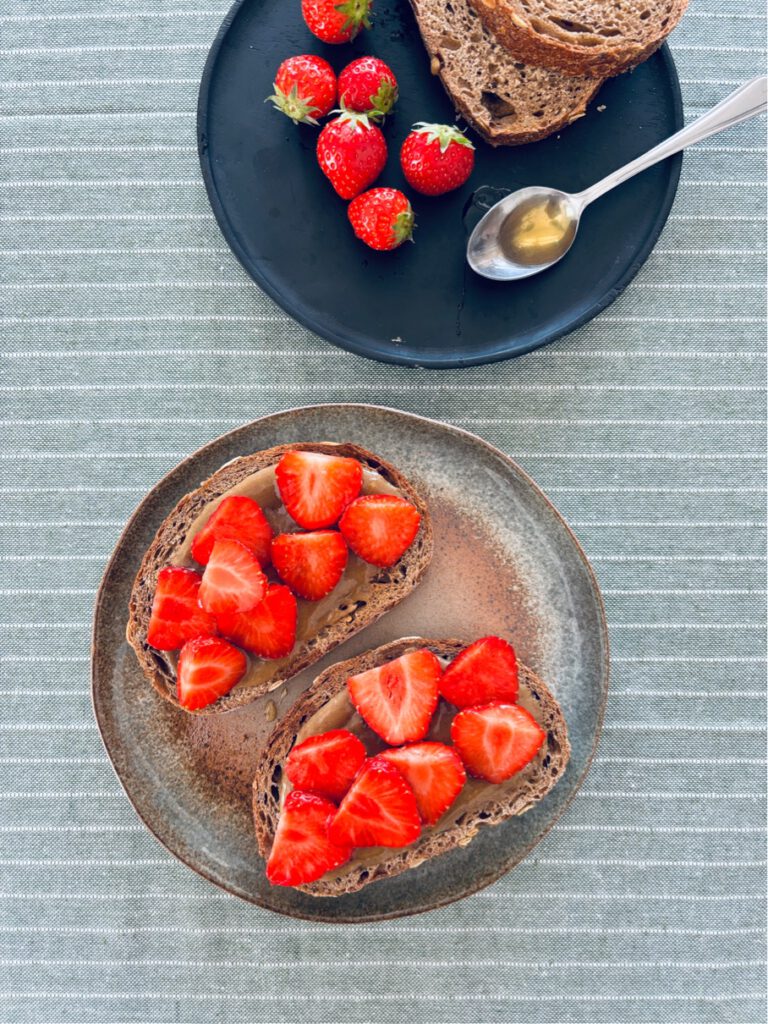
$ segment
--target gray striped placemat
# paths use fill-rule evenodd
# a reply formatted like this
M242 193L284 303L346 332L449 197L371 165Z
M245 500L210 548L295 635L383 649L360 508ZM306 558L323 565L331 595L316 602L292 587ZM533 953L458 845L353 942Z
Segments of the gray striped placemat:
M196 91L206 52L226 8L219 0L0 0L0 311L2 334L0 520L0 700L0 1019L11 1022L488 1022L753 1022L765 1020L765 366L765 120L745 124L688 152L673 213L653 255L627 293L599 319L546 350L494 367L428 373L374 364L334 349L295 324L248 281L217 233L198 173L194 134ZM281 919L216 891L171 859L143 829L118 787L93 725L88 694L89 627L95 586L125 518L149 487L182 456L239 422L292 405L336 400L377 402L423 413L473 429L518 459L568 516L599 574L610 618L614 676L601 752L576 804L525 864L490 889L438 913L376 926L331 928ZM764 68L764 3L696 0L672 41L690 119Z

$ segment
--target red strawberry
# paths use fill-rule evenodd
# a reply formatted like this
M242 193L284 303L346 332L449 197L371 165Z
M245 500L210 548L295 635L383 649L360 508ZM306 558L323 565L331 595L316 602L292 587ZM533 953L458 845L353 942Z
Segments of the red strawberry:
M451 725L451 738L470 774L498 784L509 778L524 767L535 757L547 735L528 712L518 705L500 704L489 704L485 706L466 709L456 715Z
M514 704L518 699L518 673L516 656L512 646L499 637L489 636L474 642L457 656L444 672L440 684L440 693L447 701L460 709L495 702Z
M229 496L222 500L206 524L194 537L191 549L192 557L201 564L207 564L215 540L227 538L237 540L249 547L262 565L268 564L269 559L272 530L263 512L257 502L246 496Z
M394 746L424 738L439 699L438 686L442 670L439 660L432 652L422 649L404 655L385 664L351 677L347 680L347 687L353 705L368 725L389 744Z
M414 224L414 215L410 202L402 192L389 188L375 188L359 195L349 205L348 216L356 237L375 250L382 251L393 250L407 240L411 240Z
M362 496L349 505L339 523L339 527L352 551L365 561L377 566L385 567L393 565L409 547L418 532L421 517L416 508L403 498L395 495L376 494Z
M262 571L260 563L248 547L236 540L219 539L215 542L204 572L199 592L199 600L204 610L214 615L231 612L248 612L265 598L267 587L267 577Z
M229 692L239 681L245 673L247 666L247 659L244 653L223 639L216 637L199 637L187 642L180 651L177 672L177 691L179 703L188 710L196 710L207 706Z
M470 176L474 165L474 145L454 126L418 123L406 138L401 149L401 167L408 183L417 191L427 195L439 195L457 188L464 184Z
M272 543L272 561L277 572L298 596L311 601L319 600L332 591L342 577L348 558L347 546L341 534L331 529L306 533L280 534Z
M319 796L294 789L285 799L280 815L266 869L268 880L275 885L294 886L315 881L328 871L340 867L350 858L352 851L350 844L339 844L329 839L328 830L331 817L336 811L335 805Z
M363 27L369 29L371 25L369 15L373 0L302 0L302 14L306 24L311 33L326 43L339 44L353 40Z
M229 613L217 615L216 620L220 632L235 643L262 659L277 659L287 656L294 647L297 623L297 610L296 599L287 586L271 583L262 602L250 611Z
M319 735L312 736L292 749L285 763L285 774L296 789L315 792L337 803L343 798L366 758L366 751L362 742L352 733L344 729L334 729Z
M466 780L466 774L460 758L452 748L437 742L423 742L385 751L378 756L396 766L414 792L421 819L426 824L434 824L452 804L463 787Z
M269 97L277 109L284 113L296 123L318 125L318 119L327 115L335 105L337 96L337 86L335 73L329 63L319 56L311 55L300 55L287 58L279 66L274 83L274 94Z
M374 756L366 762L347 793L331 823L329 833L332 841L354 847L368 846L402 847L414 841L420 836L421 828L415 796L398 769L383 759Z
M216 624L213 617L199 607L198 594L201 583L201 576L191 569L176 567L165 567L159 571L147 635L147 643L158 650L175 650L181 648L187 641L200 636L210 636L216 633Z
M352 199L372 184L382 171L387 159L387 148L385 139L380 129L369 121L365 114L343 111L340 116L327 123L320 133L317 144L317 158L321 169L341 198Z
M362 467L355 459L304 451L290 451L283 456L277 465L275 473L280 496L290 516L303 528L313 530L330 526L336 523L347 505L359 494L363 481Z
M339 74L338 85L340 101L348 109L367 114L374 119L382 118L390 112L398 98L398 85L394 74L385 62L378 58L366 55L353 61Z

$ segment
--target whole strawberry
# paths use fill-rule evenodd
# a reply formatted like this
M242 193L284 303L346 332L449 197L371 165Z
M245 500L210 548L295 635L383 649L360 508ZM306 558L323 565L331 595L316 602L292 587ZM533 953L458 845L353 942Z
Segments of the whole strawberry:
M329 63L321 57L313 55L300 55L290 57L283 61L279 67L274 82L274 94L267 98L273 102L276 108L285 114L296 123L318 125L318 119L327 115L335 105L337 94L337 85L335 73Z
M376 57L366 56L353 61L340 74L338 82L340 99L346 108L367 114L373 119L381 119L390 112L398 98L398 85L394 74L385 62Z
M400 191L390 188L375 188L360 195L351 202L347 212L356 237L372 248L379 251L388 251L396 248L405 241L411 239L414 225L414 216L412 208L406 196Z
M403 143L400 156L402 169L408 183L416 190L426 195L439 195L457 188L464 184L470 176L474 165L474 145L454 126L417 123Z
M339 196L344 199L352 199L370 185L382 171L387 159L387 147L382 131L370 122L366 115L344 110L338 117L327 123L320 133L317 144L317 158L321 169L328 178Z
M341 44L356 38L362 28L371 28L370 13L373 0L302 0L302 14L309 31L322 41L332 44Z

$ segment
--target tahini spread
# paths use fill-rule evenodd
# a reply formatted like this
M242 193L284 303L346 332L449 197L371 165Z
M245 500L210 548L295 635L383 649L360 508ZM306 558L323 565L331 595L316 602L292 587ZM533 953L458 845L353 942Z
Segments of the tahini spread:
M169 559L169 564L201 570L191 555L192 539L205 525L224 497L236 495L250 497L260 505L275 533L296 531L298 527L288 514L280 497L275 478L275 466L269 466L255 472L206 505L191 525L184 540ZM323 599L313 602L297 598L298 615L296 645L300 644L304 639L339 621L349 614L359 600L365 600L365 591L371 579L382 570L357 558L350 550L348 562L341 580L333 590ZM266 660L257 658L246 651L248 666L246 673L234 689L238 689L259 684L274 677L276 686L282 681L280 669L290 661L291 655L282 659ZM361 494L399 494L398 489L389 484L381 475L364 467ZM178 652L158 652L174 676L177 668ZM265 569L272 580L277 578L270 566Z

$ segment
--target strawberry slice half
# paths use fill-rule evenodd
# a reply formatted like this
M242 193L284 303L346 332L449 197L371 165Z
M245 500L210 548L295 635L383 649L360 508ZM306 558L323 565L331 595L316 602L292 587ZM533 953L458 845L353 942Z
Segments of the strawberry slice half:
M181 567L169 566L159 570L147 634L147 643L158 650L175 650L181 648L187 641L199 636L212 636L217 632L215 619L198 605L201 576L193 570Z
M349 546L360 558L369 563L381 567L388 567L397 562L414 540L419 528L421 518L419 512L411 503L396 495L375 494L362 496L351 503L347 508L339 523L339 527Z
M334 729L319 735L312 736L292 749L286 760L284 769L288 779L298 789L317 793L337 803L343 798L366 758L366 750L359 738L346 729Z
M319 600L331 592L341 579L348 560L348 546L339 532L332 530L321 530L312 532L281 534L273 540L271 554L273 565L279 575L299 597L312 601Z
M285 454L276 466L275 473L280 496L290 516L304 529L313 530L330 526L336 523L347 505L358 495L362 486L363 473L361 464L356 459L305 451L292 451Z
M440 693L450 703L461 709L496 702L514 705L518 696L518 671L516 655L512 646L504 640L495 636L489 636L474 642L458 655L444 672L440 684Z
M453 803L466 782L466 773L460 757L450 746L437 742L422 742L382 752L379 757L395 765L402 774L414 793L421 818L425 824L434 824Z
M190 711L206 707L229 692L244 675L247 667L247 659L244 653L223 639L216 637L199 637L187 642L182 648L179 656L177 672L177 694L180 705Z
M483 707L471 708L458 712L451 725L451 738L469 772L473 775L494 783L503 782L526 766L537 755L547 735L531 715L519 705L490 704Z
M247 612L222 613L216 616L216 622L221 633L235 643L262 659L278 659L289 655L295 643L297 623L297 608L296 599L288 587L278 584L270 584L263 600L254 608Z
M383 665L353 676L347 680L347 687L353 705L368 725L391 746L424 739L439 698L439 682L442 671L439 660L432 652L422 649L404 655Z
M246 496L233 495L224 498L220 503L203 528L192 538L191 555L199 563L204 565L208 563L215 541L223 539L232 539L240 541L252 550L261 565L267 564L270 556L270 547L273 531L260 506L256 501Z
M342 802L330 826L330 837L335 842L355 847L370 846L401 847L415 841L422 831L415 795L399 770L393 765L379 757L373 757L365 763Z
M294 886L315 881L328 871L341 866L351 857L352 845L335 842L329 836L329 822L337 810L334 804L320 796L294 789L286 798L281 811L266 869L267 878L273 885Z
M199 600L204 610L214 615L230 612L245 612L251 610L265 598L267 589L267 578L253 552L238 540L216 539L202 578L199 594Z

